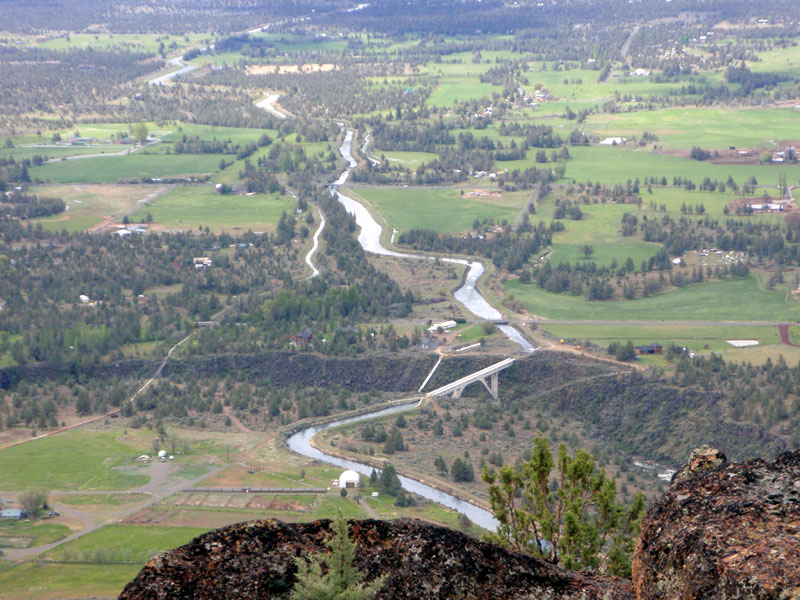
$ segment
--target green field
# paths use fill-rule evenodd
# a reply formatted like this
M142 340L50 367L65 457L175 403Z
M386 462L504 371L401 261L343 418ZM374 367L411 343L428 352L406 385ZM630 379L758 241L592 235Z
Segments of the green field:
M580 341L589 340L603 348L614 341L624 343L630 340L636 345L660 343L665 347L672 344L684 347L691 351L702 352L722 352L735 350L736 348L725 341L746 339L758 340L760 346L777 344L781 342L777 326L743 326L729 325L724 326L656 325L596 325L592 324L570 325L551 324L542 328L555 337Z
M455 233L471 229L475 220L491 218L497 223L504 219L510 223L514 222L527 199L527 194L503 192L502 196L468 196L469 188L462 197L460 189L444 188L371 188L361 187L350 189L377 209L386 218L388 222L400 231L407 231L414 228L427 228L443 233Z
M93 597L116 597L122 590L126 583L132 580L141 569L141 565L97 564L73 564L69 565L40 562L25 562L4 569L0 566L0 588L4 600L36 600L86 597L88 592Z
M622 136L630 138L634 135L640 135L645 131L656 134L659 139L658 143L666 148L689 149L694 146L720 150L733 146L738 148L767 147L774 146L774 142L800 139L800 110L792 108L691 108L629 112L614 114L591 115L587 120L587 131L602 137Z
M752 275L748 278L697 284L654 296L632 300L590 302L581 297L549 293L532 284L522 285L517 279L505 283L506 292L511 294L533 314L548 318L562 320L613 320L662 321L783 321L792 322L800 319L800 303L787 296L787 286L781 286L773 291L761 289Z
M68 432L6 449L0 451L0 459L3 467L0 471L0 489L9 490L122 490L142 485L150 479L147 475L135 473L137 469L131 459L140 453L137 449L117 441L114 432L95 433L80 430ZM127 467L124 471L117 468L123 465Z
M3 520L0 524L0 547L20 548L35 547L54 542L69 535L71 531L65 524L31 521L26 519L21 521Z
M178 547L205 533L209 529L200 527L177 527L142 525L141 524L131 525L118 524L103 527L51 550L45 553L45 557L54 560L79 560L77 555L82 555L85 561L87 555L102 550L112 554L117 553L122 556L115 561L109 556L109 562L126 562L130 561L144 563L157 552Z
M101 157L57 162L29 168L31 179L54 183L80 182L93 183L114 183L120 180L171 177L203 176L212 173L218 169L220 159L219 155L199 155L183 154L166 156L160 153L147 153L143 150L130 155Z
M139 210L131 215L132 221L142 221L148 212L152 215L154 222L169 228L192 229L201 225L216 228L225 228L238 227L257 231L272 230L278 222L283 211L292 214L296 203L290 196L270 195L220 195L210 184L201 186L178 186L162 196L146 207Z

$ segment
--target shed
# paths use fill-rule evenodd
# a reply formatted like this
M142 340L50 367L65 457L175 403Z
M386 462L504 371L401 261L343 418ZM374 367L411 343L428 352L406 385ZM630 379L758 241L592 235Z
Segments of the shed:
M357 488L360 484L360 475L356 472L352 470L345 470L339 477L339 488Z
M636 349L637 354L641 355L644 354L662 354L662 346L658 343L642 346L637 346Z
M25 509L8 508L0 511L0 519L14 519L18 520L26 518L28 515L28 511Z

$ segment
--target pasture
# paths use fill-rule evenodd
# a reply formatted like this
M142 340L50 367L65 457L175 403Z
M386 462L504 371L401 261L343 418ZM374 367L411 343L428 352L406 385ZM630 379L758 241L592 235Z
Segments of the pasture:
M724 150L731 146L739 148L773 147L777 141L800 140L800 110L793 108L702 108L693 107L648 111L642 111L613 114L590 115L586 123L587 131L602 137L624 136L629 139L646 131L658 135L659 141L655 143L669 149L687 150L694 146L710 149Z
M35 186L30 189L32 193L47 197L59 197L65 201L67 208L65 212L49 217L34 220L48 230L59 231L64 228L71 232L89 229L105 222L119 219L135 210L139 206L154 199L167 190L167 186L147 185L114 185L82 184L75 185Z
M530 313L546 318L562 320L598 320L611 321L624 320L647 321L776 321L794 322L800 319L800 303L789 296L787 285L782 285L771 291L760 288L754 276L744 278L695 284L649 297L629 300L595 302L587 301L583 297L549 293L532 284L521 284L518 279L510 280L505 283L506 292L522 303Z
M0 489L9 490L122 490L145 484L150 479L147 475L137 472L139 468L133 460L142 450L118 441L116 432L100 432L76 430L2 450L0 456L3 467L0 471Z
M497 223L503 220L513 223L527 200L528 194L524 192L504 192L498 196L470 196L471 188L458 189L454 188L375 188L360 187L349 189L374 206L388 222L400 231L407 231L414 228L427 228L443 233L455 233L471 229L475 220L492 219Z
M216 192L212 185L197 185L195 186L177 186L148 205L139 209L131 215L131 221L143 221L150 212L154 222L170 229L195 229L199 226L207 226L218 230L236 228L264 231L274 229L284 211L290 214L294 211L295 201L289 196L257 194L252 196L231 194L223 195Z
M141 568L140 564L76 564L66 565L57 563L37 562L23 562L6 568L0 567L0 586L4 600L53 600L57 599L85 597L88 589L93 597L117 597L126 583L134 578Z
M212 173L218 169L221 156L212 154L197 155L185 154L165 156L164 154L142 150L135 153L122 156L100 156L83 159L60 161L30 168L29 172L32 179L50 183L115 183L119 180L137 180L170 177L202 177Z

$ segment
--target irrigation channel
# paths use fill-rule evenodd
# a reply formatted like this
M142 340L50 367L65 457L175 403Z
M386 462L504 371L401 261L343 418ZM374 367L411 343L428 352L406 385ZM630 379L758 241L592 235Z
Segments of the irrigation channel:
M287 440L288 447L296 453L366 475L372 473L373 467L368 465L326 454L314 447L311 443L312 438L324 430L415 409L422 401L418 399L411 402L400 404L377 411L335 421L301 430L290 436ZM467 516L472 522L487 530L495 531L499 523L490 512L419 481L400 475L399 476L402 487L406 490L452 509Z
M346 183L351 171L357 163L351 153L354 132L348 129L339 151L347 162L348 167L332 185L331 190L348 211L353 214L360 229L358 240L364 251L380 255L408 259L434 260L435 257L398 252L385 248L380 241L382 227L372 216L363 204L339 192L338 188ZM327 454L314 447L311 443L313 437L324 430L352 423L365 421L417 408L422 400L414 401L353 417L339 420L301 430L289 437L287 443L290 449L299 454L363 474L368 476L374 468L371 466ZM498 522L490 512L450 494L408 477L400 476L402 487L408 491L414 493L464 514L479 526L492 531L496 530ZM464 283L454 294L455 299L478 317L490 321L502 320L502 314L489 304L476 288L477 283L485 268L480 262L446 257L439 260L466 266L468 270ZM523 352L532 352L536 349L520 332L510 325L500 324L499 329L510 339L520 345Z

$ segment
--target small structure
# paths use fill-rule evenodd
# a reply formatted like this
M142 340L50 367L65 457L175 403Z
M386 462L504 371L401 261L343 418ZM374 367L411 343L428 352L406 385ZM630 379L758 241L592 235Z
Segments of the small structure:
M137 460L140 462L145 463L149 462L150 458L148 455L140 455Z
M352 470L346 470L339 476L338 483L339 488L354 488L359 487L360 483L360 475L356 472Z
M312 340L313 336L312 332L308 329L307 329L294 335L294 341L297 342L308 343Z
M0 511L0 519L9 519L20 520L26 518L28 515L28 511L25 509L8 508Z
M86 295L82 294L78 296L80 297L79 298L80 302L84 304L88 304L90 302L90 298Z
M457 325L456 321L452 320L449 320L438 323L434 323L426 330L430 333L436 333L439 329L446 330L453 328Z
M209 257L193 257L193 264L196 269L204 269L212 266L212 259Z
M607 146L622 145L627 141L625 137L609 137L599 142L599 145L609 145Z
M636 352L638 355L649 354L662 354L662 345L658 343L653 343L653 344L641 346L636 346Z

